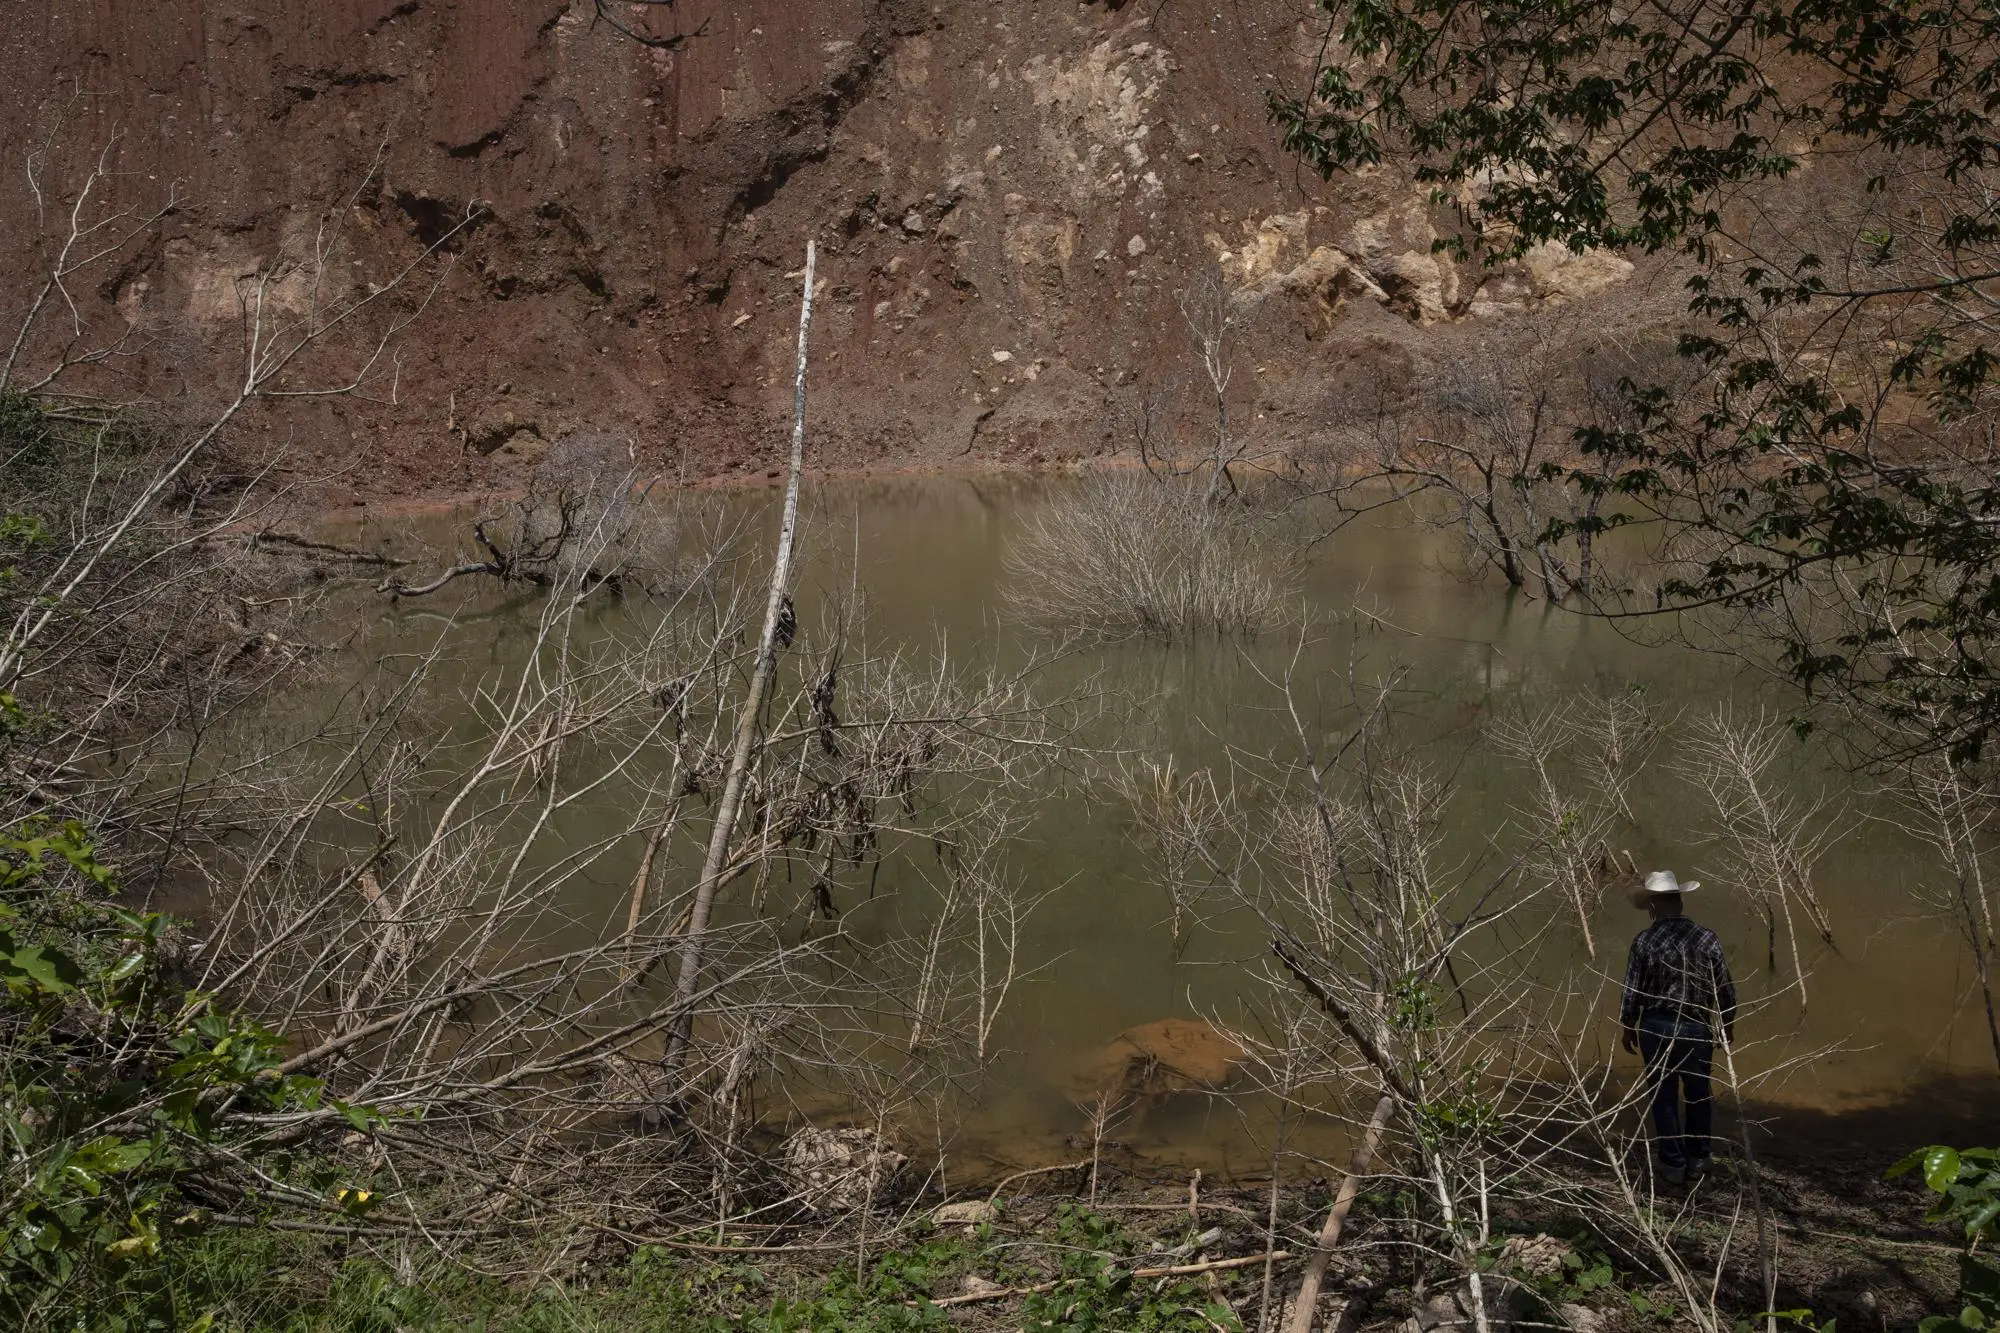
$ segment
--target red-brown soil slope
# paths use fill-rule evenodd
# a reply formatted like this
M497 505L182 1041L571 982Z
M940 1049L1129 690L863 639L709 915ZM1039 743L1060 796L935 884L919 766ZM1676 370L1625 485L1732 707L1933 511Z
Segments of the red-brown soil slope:
M1238 421L1279 447L1312 433L1361 381L1397 381L1456 341L1489 339L1528 312L1574 301L1629 305L1639 287L1616 262L1553 256L1478 285L1428 256L1432 220L1421 196L1389 175L1326 186L1297 172L1264 119L1263 90L1308 77L1319 34L1304 0L1234 0L1227 5L871 0L687 0L671 10L619 5L623 22L695 33L680 51L649 49L618 34L583 0L215 0L168 6L93 1L21 7L1 36L0 300L11 317L30 298L55 209L39 222L22 163L67 106L53 162L76 174L101 149L114 170L92 207L146 206L175 190L184 203L148 237L72 287L90 337L133 330L135 356L97 370L99 388L163 399L212 397L235 374L242 279L307 248L328 209L347 227L357 273L389 274L474 208L445 287L395 351L394 376L363 396L297 402L248 426L283 452L279 475L337 494L426 495L509 482L553 440L580 428L624 435L647 463L696 475L758 474L774 462L788 412L798 278L806 237L819 237L823 283L815 333L814 446L824 464L853 468L1034 463L1131 449L1134 403L1190 360L1175 297L1204 266L1220 261L1241 319L1231 393ZM31 352L72 327L65 310Z

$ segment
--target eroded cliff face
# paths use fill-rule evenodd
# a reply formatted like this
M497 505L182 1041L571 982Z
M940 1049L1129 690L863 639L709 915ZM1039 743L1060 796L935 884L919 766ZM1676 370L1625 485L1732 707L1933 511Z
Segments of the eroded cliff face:
M243 282L282 252L307 249L329 204L349 229L361 273L391 273L473 210L480 220L450 242L458 262L422 320L399 342L392 390L292 405L254 425L284 447L279 475L338 494L441 494L510 481L561 435L584 428L624 435L647 463L696 475L760 473L775 465L788 414L798 277L806 237L822 244L813 405L818 461L843 468L1047 462L1131 450L1137 399L1191 362L1176 297L1205 266L1219 264L1235 310L1233 415L1264 449L1294 447L1347 408L1359 386L1392 392L1431 362L1564 309L1587 308L1598 325L1627 318L1638 288L1622 260L1552 251L1495 274L1461 269L1429 254L1437 220L1424 194L1391 172L1323 185L1282 154L1264 115L1263 89L1308 78L1321 32L1296 0L1241 0L1226 7L993 0L686 0L670 11L621 5L624 21L695 34L678 52L644 47L612 31L587 0L214 0L172 7L96 1L17 14L1 40L6 179L0 182L0 296L18 308L36 277L38 218L20 163L66 104L63 159L72 167L103 148L117 173L99 191L104 207L147 206L174 190L185 204L74 293L95 332L136 329L135 356L116 366L121 392L201 396L229 378Z

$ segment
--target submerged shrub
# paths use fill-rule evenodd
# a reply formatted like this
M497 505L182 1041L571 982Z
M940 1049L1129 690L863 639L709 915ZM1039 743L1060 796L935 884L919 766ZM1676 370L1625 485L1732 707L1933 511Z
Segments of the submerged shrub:
M1205 635L1251 637L1279 622L1287 603L1287 581L1272 574L1270 556L1260 548L1258 517L1239 503L1208 504L1198 487L1141 473L1096 475L1055 497L1030 518L1007 560L1009 602L1019 613L1048 625L1116 638L1143 636L1172 641Z

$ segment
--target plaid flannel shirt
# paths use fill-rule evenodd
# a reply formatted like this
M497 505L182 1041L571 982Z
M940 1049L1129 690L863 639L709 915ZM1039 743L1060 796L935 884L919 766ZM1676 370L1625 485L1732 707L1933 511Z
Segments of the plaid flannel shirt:
M1714 932L1684 917L1667 917L1653 923L1635 937L1629 954L1620 1013L1623 1026L1636 1027L1647 1012L1712 1027L1718 1014L1725 1036L1733 1031L1737 1008L1737 995L1719 939Z

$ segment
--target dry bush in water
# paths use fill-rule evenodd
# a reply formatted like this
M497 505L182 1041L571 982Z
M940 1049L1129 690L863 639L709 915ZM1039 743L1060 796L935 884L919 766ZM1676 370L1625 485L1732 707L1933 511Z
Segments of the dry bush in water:
M580 432L563 438L534 469L526 493L494 513L482 513L471 525L475 554L418 583L392 573L376 589L399 599L435 594L460 578L479 575L544 589L573 581L583 597L604 589L616 596L632 592L659 597L683 592L722 535L714 530L690 539L685 505L648 505L657 478L642 478L635 467L632 442L602 433Z
M1329 1166L1290 1146L1285 1126L1298 1116L1344 1118L1367 1147L1340 1193L1349 1203L1362 1176L1373 1194L1403 1201L1369 1223L1373 1239L1397 1246L1446 1319L1482 1330L1532 1317L1534 1285L1502 1252L1495 1219L1583 1218L1606 1246L1651 1267L1676 1290L1688 1320L1710 1333L1730 1328L1728 1285L1770 1291L1772 1264L1754 1163L1740 1144L1734 1181L1744 1214L1760 1218L1757 1256L1732 1232L1718 1247L1691 1232L1688 1218L1656 1199L1640 1112L1646 1095L1633 1069L1609 1059L1618 974L1577 947L1574 888L1550 868L1577 855L1571 832L1539 808L1602 767L1604 750L1629 750L1629 738L1571 736L1572 726L1632 727L1628 708L1574 703L1536 715L1506 738L1525 777L1546 766L1552 796L1526 788L1530 818L1467 830L1449 764L1435 766L1398 740L1391 705L1401 681L1394 676L1355 690L1345 718L1307 717L1287 680L1276 703L1297 721L1295 758L1246 760L1211 778L1178 777L1174 791L1199 791L1199 801L1145 799L1134 811L1178 902L1199 886L1198 916L1263 933L1271 945L1263 964L1250 963L1241 1011L1214 1017L1247 1053L1261 1093L1281 1107L1272 1165L1322 1175ZM1310 1232L1282 1232L1271 1212L1271 1246L1314 1254L1289 1329L1308 1328L1327 1253L1340 1236L1348 1205L1337 1203ZM1741 1052L1717 1055L1718 1097L1782 1076L1788 1065L1738 1069Z
M1289 577L1274 555L1260 516L1240 504L1211 504L1191 481L1140 474L1110 473L1092 476L1054 495L1031 516L1007 557L1008 601L1023 616L1051 626L1113 638L1148 637L1176 642L1208 635L1250 637L1281 624L1288 610Z
M1618 388L1620 377L1654 371L1664 358L1660 348L1592 347L1581 330L1559 322L1535 330L1523 347L1484 349L1434 366L1412 393L1392 399L1378 388L1375 402L1351 405L1314 448L1301 454L1287 483L1303 500L1331 506L1322 528L1336 529L1361 514L1391 506L1409 519L1459 536L1463 566L1471 576L1496 572L1508 587L1552 601L1591 601L1610 590L1595 527L1605 518L1616 466L1582 454L1575 438L1580 426L1615 432L1631 428L1632 412Z
M532 1230L551 1250L599 1237L665 1237L689 1222L753 1228L796 1219L809 1201L754 1145L790 1120L838 1120L887 1131L949 1097L954 1079L976 1065L1017 974L1021 889L982 870L977 850L1012 827L1013 797L1050 741L1050 714L1027 695L1024 679L887 656L848 660L842 640L802 625L769 699L689 1000L677 985L702 853L731 756L736 706L752 652L743 595L608 604L580 596L603 548L582 547L504 640L504 663L481 667L448 624L424 651L392 655L322 710L281 709L258 749L269 761L233 766L230 797L240 837L196 867L204 880L198 984L292 1037L287 1073L311 1073L348 1104L372 1108L364 1139L348 1146L373 1162L386 1210L456 1245ZM890 910L871 893L882 868L964 846L970 859L954 893ZM352 1130L333 1106L273 1127L306 1140L335 1141Z
M1024 672L982 674L941 659L851 653L840 634L817 635L786 602L782 660L756 638L753 600L721 571L696 568L620 603L587 595L664 540L632 499L629 465L598 444L559 456L516 526L493 529L539 596L511 600L502 652L467 654L457 621L347 680L332 666L308 687L288 670L304 657L257 626L232 628L231 655L208 665L189 619L244 608L225 566L275 550L355 567L361 558L263 532L256 503L187 492L252 402L393 388L394 340L421 312L449 260L434 246L370 286L349 266L336 209L309 247L244 281L241 377L218 404L110 479L103 450L86 451L78 503L0 565L15 569L0 630L0 691L19 694L32 735L5 712L5 819L35 810L92 820L118 860L141 848L153 875L126 877L135 894L169 882L195 923L174 959L195 1006L234 1010L285 1034L283 1073L320 1079L324 1097L275 1111L232 1099L211 1108L273 1156L192 1162L174 1184L212 1220L451 1247L518 1239L552 1259L598 1237L675 1239L690 1217L726 1229L765 1226L806 1206L798 1190L745 1145L784 1120L788 1099L888 1127L911 1105L935 1112L987 1037L1018 971L1019 885L971 866L940 930L855 924L883 863L1005 833L1012 793L1060 743ZM96 364L76 341L21 336L7 372L39 392ZM367 1183L366 1205L271 1173L310 1159ZM719 846L713 918L692 920L701 845ZM61 245L30 325L82 274ZM55 404L87 442L130 405L83 411ZM741 776L736 820L709 838L716 789ZM753 660L775 672L760 705L741 706ZM30 424L53 419L46 399L4 401ZM268 671L248 681L232 654L247 639ZM908 994L904 965L929 969L923 1004ZM426 611L403 625L412 638L440 620Z
M1995 948L2000 948L1990 871L1994 848L1993 825L1997 807L1990 780L1983 772L1949 764L1936 754L1923 754L1898 767L1890 792L1894 805L1890 820L1932 847L1938 866L1917 885L1915 896L1950 925L1970 952L1996 1066L2000 1066L2000 1005L1996 1005L1996 988L2000 986Z
M1813 865L1846 826L1844 815L1824 792L1805 794L1783 774L1784 758L1797 739L1790 728L1769 717L1738 718L1723 710L1696 717L1689 740L1678 753L1677 765L1685 778L1708 794L1714 816L1698 836L1716 848L1716 868L1722 881L1734 884L1759 903L1766 924L1767 967L1776 972L1781 927L1801 1005L1806 1003L1808 973L1800 954L1798 914L1827 946L1835 944L1833 929L1813 884Z
M1575 700L1498 717L1486 729L1493 747L1516 764L1524 777L1514 809L1524 828L1533 832L1534 848L1526 857L1525 869L1573 904L1586 949L1594 958L1598 951L1589 922L1609 880L1637 872L1634 866L1620 867L1609 840L1613 830L1632 818L1627 792L1633 776L1657 743L1661 722L1643 693L1628 692L1600 699Z

